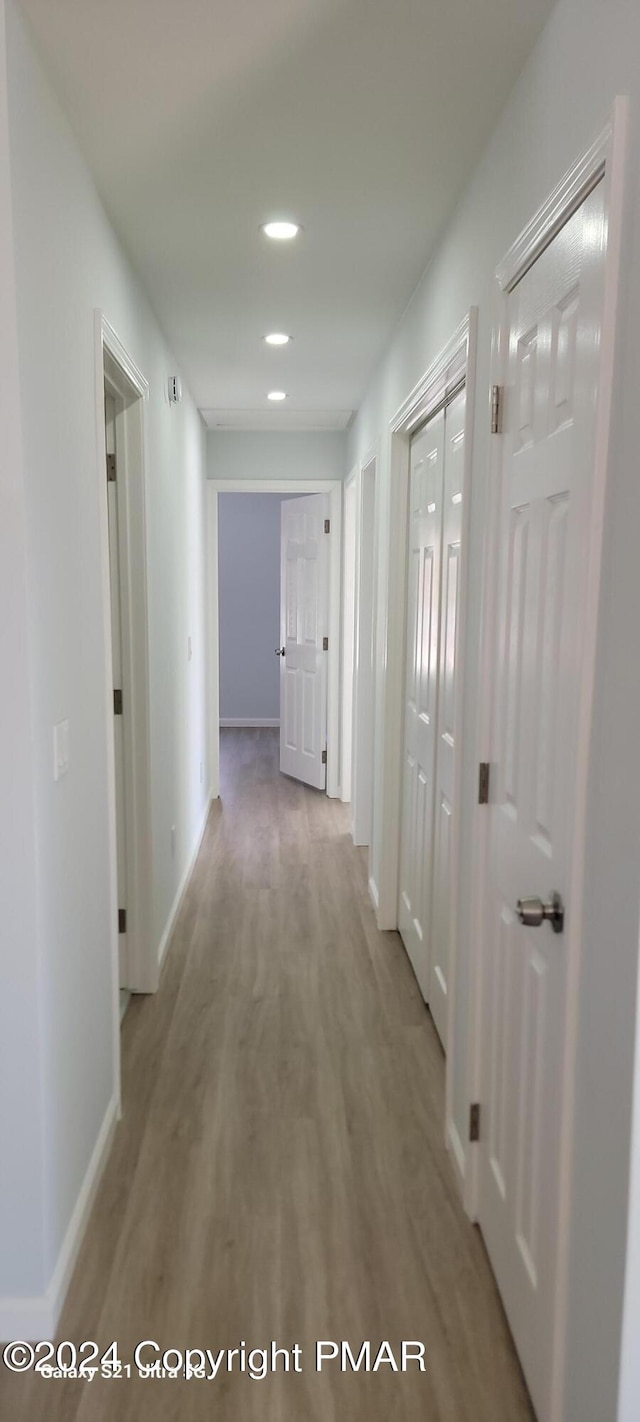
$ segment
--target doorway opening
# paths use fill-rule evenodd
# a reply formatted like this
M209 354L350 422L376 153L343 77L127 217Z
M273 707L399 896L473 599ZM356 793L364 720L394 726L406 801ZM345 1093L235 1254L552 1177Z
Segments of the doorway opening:
M279 760L281 772L338 798L340 791L340 629L342 486L340 481L210 481L208 486L209 646L209 711L213 797L220 795L220 729L276 729L280 741Z
M218 496L219 694L221 728L278 728L280 771L316 789L326 790L328 607L329 546L331 534L328 496L324 494L301 495L225 493Z
M151 887L151 820L145 494L144 404L149 392L147 382L102 314L96 313L96 382L98 457L103 565L103 601L105 636L105 690L107 702L107 751L113 929L114 1023L116 1034L130 993L155 991L158 984L158 961L153 949Z
M275 654L281 643L280 611L281 589L281 509L283 496L276 494L246 494L224 493L218 498L218 573L220 634L219 653L220 723L222 728L280 728L280 663Z
M376 889L379 927L400 929L424 999L429 1006L444 1048L452 1035L457 936L463 684L474 374L477 313L473 307L439 357L408 397L392 422L393 523L390 542L395 595L388 617L395 635L388 648L387 703L381 783L383 802L381 818L382 854L378 852L379 880ZM447 1073L447 1133L450 1140L450 1081Z

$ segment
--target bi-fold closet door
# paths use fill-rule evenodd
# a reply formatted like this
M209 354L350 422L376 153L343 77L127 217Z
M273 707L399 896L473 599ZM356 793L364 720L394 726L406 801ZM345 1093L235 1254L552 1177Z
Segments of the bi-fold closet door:
M407 600L407 635L399 903L399 927L423 995L430 1009L444 1046L447 1038L447 1003L452 926L452 861L455 811L457 630L460 574L466 390L462 389L412 440L410 468Z

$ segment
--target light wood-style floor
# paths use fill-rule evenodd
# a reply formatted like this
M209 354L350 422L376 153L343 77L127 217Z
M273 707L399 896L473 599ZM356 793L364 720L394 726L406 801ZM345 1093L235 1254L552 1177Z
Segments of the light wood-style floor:
M197 866L185 897L157 996L133 1000L123 1024L123 1114L92 1216L59 1331L59 1339L118 1341L125 1360L142 1338L166 1348L302 1345L304 1372L251 1381L248 1375L220 1373L215 1381L156 1379L72 1381L13 1378L0 1368L0 1416L8 1422L349 1422L531 1422L532 1413L481 1240L459 1204L443 1139L443 1056L398 936L378 933L368 898L364 853L351 845L345 807L278 775L276 732L224 731L222 801L213 806ZM426 1343L426 1374L314 1372L314 1345L317 1338L351 1342L416 1339Z

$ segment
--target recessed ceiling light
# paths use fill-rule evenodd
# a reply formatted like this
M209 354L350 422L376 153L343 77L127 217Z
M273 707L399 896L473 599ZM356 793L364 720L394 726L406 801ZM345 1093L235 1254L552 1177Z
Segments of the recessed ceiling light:
M274 240L290 240L296 237L300 230L299 225L290 221L277 220L263 224L262 229L265 235Z
M271 401L277 402L287 399L286 392L280 391L273 391L269 392L267 398Z
M275 332L267 335L264 338L265 342L273 346L283 346L290 342L291 338L288 334Z

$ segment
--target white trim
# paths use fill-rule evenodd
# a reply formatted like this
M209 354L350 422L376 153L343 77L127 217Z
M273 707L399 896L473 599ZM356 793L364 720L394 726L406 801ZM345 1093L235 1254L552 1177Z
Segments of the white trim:
M397 411L390 423L392 432L409 436L418 425L426 421L436 412L456 383L464 380L467 364L471 315L476 312L475 306L465 317L449 341Z
M277 728L280 724L280 718L244 718L220 717L220 728Z
M477 308L471 307L451 339L404 401L391 421L388 591L386 632L376 649L376 677L383 675L384 699L383 745L379 746L376 738L376 756L381 756L382 781L377 787L380 794L381 841L378 868L378 927L382 930L396 929L398 921L398 894L402 750L404 738L404 683L408 497L410 440L417 426L428 419L463 381L472 382L474 373ZM473 426L473 402L468 400L466 414L466 442L471 450ZM467 509L470 504L468 481L470 467L470 453L466 456L464 502ZM463 571L466 580L467 547L463 552ZM461 604L461 623L466 622L465 609ZM459 624L458 633L461 646L464 630ZM452 871L452 885L457 876Z
M576 825L586 825L600 596L603 529L608 470L612 403L614 384L616 327L620 280L620 265L629 109L628 99L616 98L606 145L607 233L597 410L596 415L591 529L588 554L587 599L583 609L583 656L580 718L578 734L576 791L574 809ZM560 1243L558 1258L558 1319L556 1327L556 1364L553 1377L552 1422L561 1422L564 1415L565 1345L569 1303L569 1255L577 1058L579 984L582 970L586 834L574 848L571 878L572 928L567 948L568 958L565 1078L562 1093L561 1174L558 1236Z
M355 626L352 769L352 835L355 846L371 846L374 791L375 689L376 665L378 534L378 446L376 442L365 454L357 469L356 518L356 578L354 620ZM369 498L368 478L373 478L373 513L370 545L366 550L363 533L365 520L365 500ZM366 561L369 555L371 559L370 604L364 595ZM372 638L372 666L362 661L362 649L367 638Z
M114 329L101 311L96 308L95 315L96 327L101 339L101 344L107 348L129 383L143 400L149 400L149 383L124 346Z
M387 492L388 543L387 556L387 596L383 622L377 607L376 680L376 708L374 766L374 813L378 824L374 826L375 856L378 895L377 922L381 930L397 929L402 755L404 733L403 692L405 652L406 577L409 469L409 439L392 435L389 459L390 467ZM382 685L382 697L377 693L380 681Z
M452 1115L448 1115L446 1122L446 1145L449 1150L451 1162L453 1166L460 1196L464 1196L466 1165L465 1153L456 1124Z
M208 651L207 660L208 673L207 680L207 723L211 797L216 799L220 796L219 679L219 591L218 568L218 491L209 480L206 485L206 553L207 575L207 605L205 621Z
M493 678L489 670L495 663L496 609L497 587L494 564L497 558L497 530L500 507L501 440L492 436L489 449L487 510L482 561L482 584L476 709L475 752L472 764L477 767L481 762L491 763L493 715ZM484 951L484 920L476 915L484 914L485 894L489 868L489 840L486 808L478 804L475 795L471 810L472 822L471 841L473 845L470 880L470 922L475 926L475 936L468 949L470 955L468 1032L468 1098L470 1103L481 1100ZM463 1202L471 1221L477 1222L479 1184L478 1150L469 1143L465 1156L466 1163ZM507 354L503 351L504 324L501 318L493 323L490 384L486 406L486 418L490 429L492 384L502 384Z
M161 968L189 882L191 878L202 843L206 829L211 808L211 796L207 801L202 820L195 837L193 846L175 896L157 952L158 966Z
M371 901L375 911L378 912L379 906L379 894L377 885L373 877L371 875L368 880L368 888Z
M209 748L211 772L211 796L216 799L220 794L219 707L219 609L218 586L218 494L223 493L304 494L325 493L330 494L329 643L327 672L328 690L327 721L327 795L332 798L340 797L340 704L342 548L342 514L343 482L338 480L251 480L207 479L208 646L209 682Z
M122 687L124 692L126 812L127 902L127 980L124 985L134 991L155 992L158 981L153 948L151 770L146 509L146 434L143 405L150 391L146 380L103 315L96 313L100 320L102 355L102 424L97 433L102 443L102 458L99 473L104 491L106 478L104 463L104 389L107 384L116 399L116 433L118 457L118 505L122 659ZM111 736L113 731L111 647L109 639L109 707Z
M358 467L354 466L343 483L342 589L341 594L341 718L340 741L340 797L344 803L351 803L353 786L353 759L355 728L354 719L355 681L355 635L357 563L358 483ZM349 525L347 517L349 508L348 499L353 499L351 535L348 539Z
M505 334L506 297L603 175L607 188L607 243L593 475L592 518L588 554L588 600L583 613L584 644L579 718L574 822L585 826L600 584L602 530L608 465L611 401L613 392L616 312L618 296L628 113L628 100L616 98L611 122L597 140L575 163L518 238L497 270L498 306L493 329L491 383L503 384L506 365ZM560 1205L558 1227L558 1264L554 1356L550 1422L562 1422L565 1379L565 1346L568 1311L569 1258L577 1048L577 1018L582 958L582 922L585 866L584 835L576 835L571 870L571 931L565 940L568 966L564 1070L561 1091ZM486 814L474 807L471 921L476 927L471 963L468 1059L470 1063L469 1100L482 1100L484 1072L482 1032L486 946L485 919L489 834ZM500 438L492 440L489 470L489 507L484 553L477 749L478 761L490 759L493 668L496 656L496 554L501 455ZM464 1203L471 1218L477 1219L479 1181L478 1150L469 1150Z
M576 160L516 239L496 270L496 277L502 292L510 293L602 178L611 151L612 123L609 122L590 148Z
M477 308L472 307L468 316L467 347L464 376L466 389L462 519L459 600L455 640L456 681L454 723L454 743L457 749L454 762L451 857L451 887L449 897L450 923L450 948L447 999L447 1066L445 1074L445 1141L452 1150L460 1183L464 1180L466 1158L463 1144L455 1123L454 1082L454 1065L457 1059L456 1007L460 928L459 924L461 847L463 810L463 769L465 746L465 728L466 648L467 640L471 509L473 500L474 438L476 391Z
M342 545L342 513L343 481L333 481L333 486L330 491L330 519L329 616L328 689L327 720L327 772L326 793L329 798L340 798L340 732L341 710L340 680L341 666L341 629Z
M101 1177L108 1158L119 1115L119 1097L114 1094L106 1110L69 1225L64 1238L52 1278L44 1294L31 1298L0 1298L0 1341L10 1341L19 1338L32 1342L55 1337L58 1323Z

